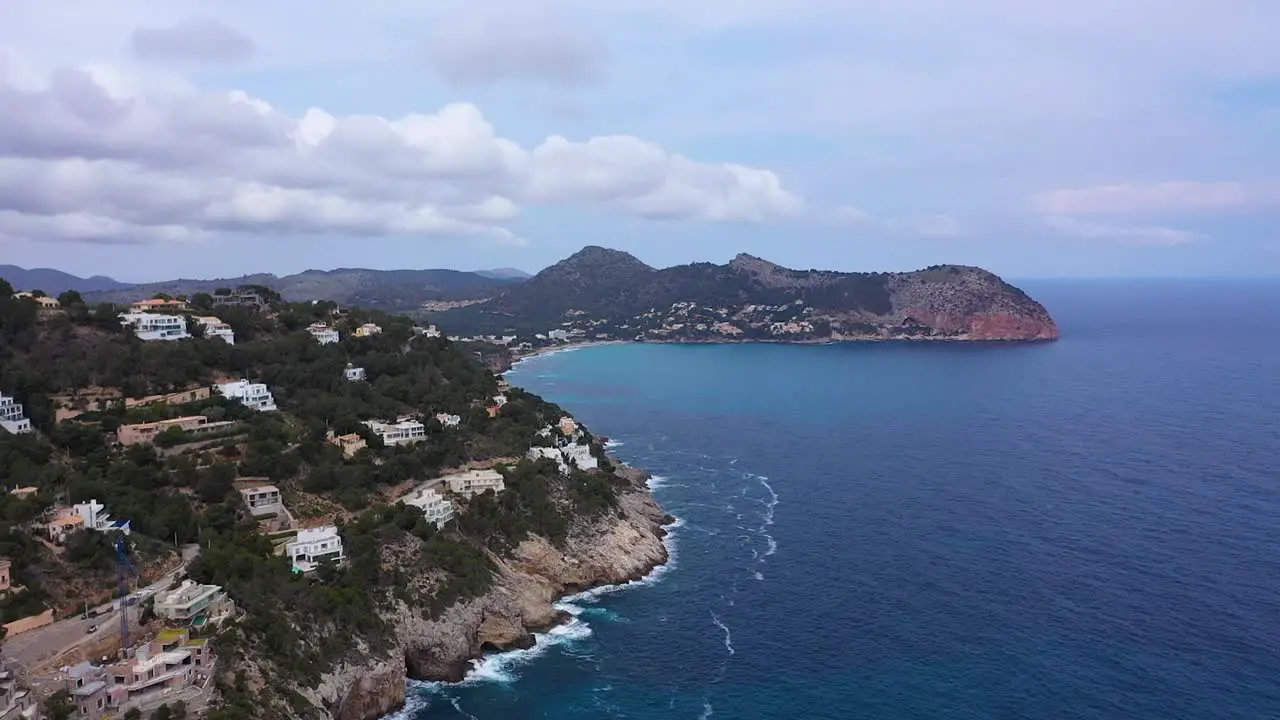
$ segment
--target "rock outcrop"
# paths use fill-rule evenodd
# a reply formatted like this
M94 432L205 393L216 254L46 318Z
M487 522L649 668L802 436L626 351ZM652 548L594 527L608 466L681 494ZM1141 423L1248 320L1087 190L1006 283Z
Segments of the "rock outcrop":
M470 668L470 661L488 652L532 647L535 633L545 631L568 618L554 606L558 598L595 586L621 583L640 578L668 560L664 526L672 521L658 506L643 483L648 475L625 468L621 474L629 480L629 487L620 494L617 510L572 527L563 549L538 536L527 539L505 558L494 557L499 574L491 590L482 596L450 607L438 618L425 620L420 609L400 604L383 615L393 628L394 647L370 649L367 662L343 665L326 675L319 687L302 693L314 705L325 708L335 720L375 720L405 704L405 679L460 681Z

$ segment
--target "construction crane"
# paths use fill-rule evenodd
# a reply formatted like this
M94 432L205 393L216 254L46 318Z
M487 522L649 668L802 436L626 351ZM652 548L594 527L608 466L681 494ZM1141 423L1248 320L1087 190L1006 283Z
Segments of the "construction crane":
M123 534L118 534L115 543L116 558L119 581L119 601L121 645L121 657L125 657L129 644L129 621L128 617L129 607L127 603L130 594L129 585L129 578L137 572L129 557L127 541Z

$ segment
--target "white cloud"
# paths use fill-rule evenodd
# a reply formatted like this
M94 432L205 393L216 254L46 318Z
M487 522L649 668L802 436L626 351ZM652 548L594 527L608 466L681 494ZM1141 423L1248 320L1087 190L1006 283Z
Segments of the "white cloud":
M1280 205L1280 183L1254 184L1235 182L1166 182L1146 185L1112 185L1056 190L1038 195L1034 202L1042 212L1053 214L1076 215L1129 215L1210 213Z
M1050 228L1061 234L1071 237L1090 240L1101 240L1115 242L1122 244L1167 247L1187 245L1203 238L1197 233L1173 228L1158 226L1123 226L1083 221L1071 217L1057 216L1048 216L1046 222Z
M714 221L756 221L797 212L802 205L771 171L734 164L700 163L631 136L607 136L576 142L555 135L529 150L500 136L474 105L455 102L432 114L413 114L395 119L373 116L337 116L315 107L295 118L260 99L238 92L200 92L124 82L113 72L62 69L43 88L18 87L6 81L0 64L0 236L111 242L193 239L220 232L269 234L326 233L357 235L471 234L511 240L507 226L525 202L589 205L642 217Z

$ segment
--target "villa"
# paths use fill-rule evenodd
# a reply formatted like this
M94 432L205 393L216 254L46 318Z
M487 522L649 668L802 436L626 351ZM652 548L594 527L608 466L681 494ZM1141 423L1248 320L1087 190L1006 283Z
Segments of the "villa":
M286 553L292 563L295 572L306 573L314 571L319 565L326 562L338 564L344 561L343 543L336 526L327 525L319 527L300 530L295 539L286 545Z
M192 318L203 327L205 338L220 338L230 345L234 345L234 332L231 326L218 318L211 316L201 316Z
M190 622L199 617L205 617L214 622L232 614L235 608L234 603L219 585L202 585L185 579L177 589L157 594L154 601L154 611L159 617L176 622Z
M339 436L335 436L333 432L329 431L326 438L328 442L341 448L343 453L344 458L350 459L354 456L361 450L367 448L367 443L363 437L357 433L350 433Z
M558 428L562 435L566 437L571 437L577 432L578 426L576 422L571 417L565 416L560 419L558 423Z
M452 493L470 497L490 490L496 494L504 490L504 480L502 475L494 470L476 470L447 476L442 479Z
M23 434L32 432L31 421L24 415L24 406L13 398L0 393L0 427L12 434Z
M58 544L63 544L71 534L84 527L84 518L76 514L72 509L63 507L56 510L53 518L45 526L46 533L51 541Z
M188 304L184 301L172 299L168 300L161 298L154 298L135 302L130 307L130 311L134 313L144 313L160 311L185 311L189 309Z
M359 326L354 332L355 337L370 337L370 336L382 333L382 328L376 324L372 323L366 323Z
M453 518L454 514L452 503L441 495L433 488L421 488L409 497L402 500L405 504L420 509L428 521L433 523L439 528Z
M590 446L572 443L562 448L548 447L532 447L526 457L534 461L544 458L554 460L562 474L567 474L575 467L580 470L589 471L598 469L599 465L597 458L592 454Z
M365 421L364 424L382 439L383 443L388 446L413 444L425 439L426 433L424 424L407 418L402 418L393 424L379 421Z
M364 367L356 367L349 363L348 363L344 371L344 376L347 381L358 382L366 380L366 373Z
M94 498L87 502L73 505L71 511L83 520L80 526L85 529L100 532L119 531L126 535L131 533L130 520L112 520L104 506Z
M179 428L185 432L197 435L219 431L235 425L234 421L209 422L204 415L194 415L153 422L122 425L116 431L117 440L121 445L128 446L143 443L153 443L158 435L172 428Z
M188 331L185 317L178 315L159 314L146 312L132 312L120 314L122 326L131 327L138 338L144 341L169 341L187 339L192 337Z
M455 427L459 425L461 421L461 417L457 415L443 413L439 413L433 416L435 420L445 427Z
M307 328L307 332L321 345L337 343L341 340L338 330L332 328L326 323L317 322L312 324Z
M273 397L266 384L254 383L244 379L234 382L218 384L216 388L218 393L227 398L238 400L246 406L261 412L268 412L278 410Z
M279 489L272 485L262 485L260 486L240 488L239 492L253 517L284 514L285 510Z

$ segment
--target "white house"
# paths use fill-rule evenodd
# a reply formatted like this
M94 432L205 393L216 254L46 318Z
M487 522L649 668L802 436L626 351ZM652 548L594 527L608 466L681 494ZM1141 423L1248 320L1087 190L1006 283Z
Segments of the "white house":
M546 458L555 461L562 474L568 474L572 467L587 471L598 469L598 460L592 455L590 446L578 444L574 442L561 448L547 447L532 447L526 457L532 460Z
M202 326L205 338L219 338L230 345L234 345L234 332L230 325L218 318L213 316L200 316L193 319Z
M279 515L284 514L285 511L280 491L277 487L269 485L255 487L243 488L239 490L252 516Z
M24 415L24 406L13 398L0 393L0 427L12 434L22 434L32 432L31 421Z
M326 525L321 527L299 530L296 539L286 544L286 553L297 572L311 572L323 562L340 563L344 560L343 544L336 525Z
M402 501L407 505L415 507L421 510L427 520L434 523L439 528L454 517L454 510L451 502L446 499L435 490L431 488L424 488L418 490L412 495Z
M317 342L323 345L328 344L336 343L340 341L340 336L338 331L330 327L325 323L316 322L310 325L307 330Z
M184 580L176 590L158 593L155 597L153 607L155 614L170 621L187 622L205 614L213 623L234 612L235 605L219 585L202 585L190 580Z
M187 329L185 316L152 313L146 312L130 312L119 315L122 325L131 327L138 338L145 341L166 340L164 341L186 339L192 337Z
M504 483L503 476L495 470L476 470L447 476L443 478L452 493L467 496L472 496L490 490L496 494L504 490Z
M100 532L119 531L126 535L131 534L130 520L112 520L105 510L105 506L101 504L95 499L91 499L88 503L74 504L71 512L83 519L83 528Z
M598 460L592 455L590 446L578 444L575 442L561 448L562 453L566 460L581 470L595 470L599 468Z
M499 407L499 408L503 406L508 402L508 398L504 394L500 394L493 397L492 399L494 406Z
M382 329L379 325L372 323L366 323L359 326L354 332L355 337L367 337L382 333Z
M216 385L217 392L225 398L238 400L246 406L261 412L266 412L278 410L273 396L265 384L254 383L244 379L228 383L221 383Z
M354 366L350 363L348 363L344 371L344 376L348 381L357 382L366 380L366 373L364 368Z
M411 444L418 442L426 438L425 424L406 418L402 418L393 424L379 421L367 421L363 423L382 439L384 444L389 446Z
M455 427L459 425L461 421L461 416L443 413L437 413L434 417L443 427Z
M550 340L565 341L569 340L569 331L562 329L555 329L548 331L547 336Z

